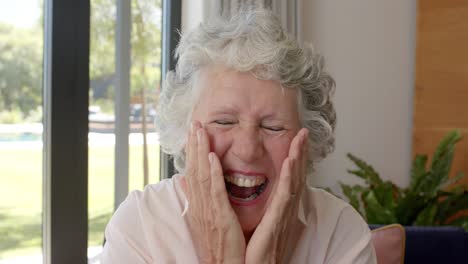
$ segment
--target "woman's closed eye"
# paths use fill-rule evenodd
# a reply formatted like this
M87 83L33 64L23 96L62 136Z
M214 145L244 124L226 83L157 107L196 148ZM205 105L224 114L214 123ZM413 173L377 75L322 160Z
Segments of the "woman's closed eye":
M234 120L224 119L219 119L221 120L216 120L212 122L212 123L216 125L225 127L229 126L234 125L238 122ZM276 125L260 125L260 128L267 130L271 132L280 132L285 130L286 129L282 126Z
M270 131L277 132L283 131L284 129L284 127L280 126L268 126L262 125L261 127Z
M231 120L216 120L212 122L219 125L226 125L224 126L231 125L235 124L235 121Z

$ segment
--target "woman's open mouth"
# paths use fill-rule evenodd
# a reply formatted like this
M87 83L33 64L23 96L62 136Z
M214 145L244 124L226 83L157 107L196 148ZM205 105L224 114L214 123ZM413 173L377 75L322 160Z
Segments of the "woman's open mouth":
M242 203L250 202L258 198L265 190L268 184L268 180L265 176L257 175L253 175L245 174L237 172L227 172L224 176L227 191L231 200Z

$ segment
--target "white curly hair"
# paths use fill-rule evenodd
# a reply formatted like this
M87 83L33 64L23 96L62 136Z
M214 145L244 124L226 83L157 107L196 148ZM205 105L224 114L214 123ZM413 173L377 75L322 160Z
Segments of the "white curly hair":
M258 79L278 81L284 89L298 89L298 109L301 125L309 130L309 156L308 168L312 170L314 163L322 159L334 150L334 130L336 122L336 115L331 98L334 91L335 83L332 77L325 71L323 57L315 53L312 46L303 46L298 43L283 30L280 22L272 12L264 9L246 9L229 19L217 17L201 24L190 32L182 35L175 54L178 59L175 71L168 72L160 95L157 111L156 124L162 150L174 157L174 166L179 173L183 173L185 169L185 154L184 149L193 109L198 99L197 82L200 72L210 66L219 65L241 72L250 72Z

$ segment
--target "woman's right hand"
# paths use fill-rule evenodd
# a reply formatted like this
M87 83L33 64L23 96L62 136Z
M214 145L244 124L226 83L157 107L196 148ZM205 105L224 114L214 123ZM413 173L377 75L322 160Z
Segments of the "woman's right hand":
M237 217L230 204L225 186L223 172L219 159L215 153L210 152L209 140L206 132L198 122L192 124L189 134L186 149L186 174L182 181L182 186L189 202L187 214L188 225L192 236L193 241L200 263L244 263L245 253L245 239Z

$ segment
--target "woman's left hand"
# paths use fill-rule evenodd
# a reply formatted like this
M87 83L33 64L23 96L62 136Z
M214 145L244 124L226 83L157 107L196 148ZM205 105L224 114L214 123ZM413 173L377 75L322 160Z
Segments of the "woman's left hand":
M288 228L293 226L295 221L297 221L299 200L305 185L306 175L307 151L308 143L307 138L308 132L306 128L300 130L292 141L289 151L288 157L284 159L278 182L271 203L266 210L265 214L252 236L246 248L246 259L245 263L280 263L284 256L287 241Z

